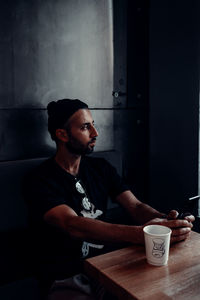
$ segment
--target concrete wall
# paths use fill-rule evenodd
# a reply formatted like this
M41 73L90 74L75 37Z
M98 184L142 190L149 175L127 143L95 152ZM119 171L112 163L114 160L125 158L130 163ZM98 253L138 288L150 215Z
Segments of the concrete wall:
M181 206L183 201L198 194L198 139L199 125L198 121L199 115L199 50L198 46L199 40L199 20L198 1L184 1L152 0L150 7L150 98L149 126L150 144L150 154L149 158L150 164L149 182L150 190L150 201L152 205L163 208L169 209L172 207Z
M100 133L96 150L110 150L114 148L113 127L113 99L112 95L113 85L113 39L112 0L106 0L97 1L91 0L47 0L1 0L0 5L0 123L0 160L8 160L50 155L54 150L54 145L48 136L46 127L47 123L46 106L49 101L65 98L78 98L86 101L93 110L94 118Z

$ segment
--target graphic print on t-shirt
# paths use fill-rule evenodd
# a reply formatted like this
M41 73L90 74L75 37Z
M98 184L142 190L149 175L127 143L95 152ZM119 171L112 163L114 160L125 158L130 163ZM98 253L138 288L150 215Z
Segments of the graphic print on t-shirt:
M75 185L78 192L84 196L82 199L81 206L82 208L80 212L84 218L85 217L95 219L102 215L104 213L100 210L96 209L95 208L94 204L90 202L85 189L81 181L79 180L78 180ZM82 257L85 258L89 253L90 247L94 248L101 249L105 246L103 245L98 245L84 241L82 245Z
M103 214L104 213L100 210L96 210L94 204L90 203L88 199L88 198L84 197L86 198L84 198L86 202L82 202L83 209L82 209L80 213L84 216L82 217L86 217L94 219L98 218L99 216ZM94 248L101 249L105 246L103 245L99 245L91 243L85 242L83 242L82 247L82 255L84 259L89 253L90 247Z

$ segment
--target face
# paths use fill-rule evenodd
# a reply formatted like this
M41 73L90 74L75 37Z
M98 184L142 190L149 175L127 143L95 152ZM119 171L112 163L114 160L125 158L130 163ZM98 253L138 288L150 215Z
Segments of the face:
M81 109L72 115L72 116L69 120L68 125L69 129L67 129L68 140L65 145L68 150L69 151L74 154L82 155L91 153L93 151L98 133L94 126L94 122L91 113L88 109Z

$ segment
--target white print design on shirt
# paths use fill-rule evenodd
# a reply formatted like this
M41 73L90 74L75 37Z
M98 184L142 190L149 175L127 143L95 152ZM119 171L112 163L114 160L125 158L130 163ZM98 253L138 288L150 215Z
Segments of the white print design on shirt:
M91 203L88 203L92 206L91 207L90 211L87 211L84 209L81 210L81 215L82 213L83 217L87 217L90 218L95 219L104 213L100 210L95 210L95 206ZM99 245L87 242L84 241L82 245L82 252L83 258L84 258L88 256L90 247L94 248L101 249L105 246L103 245Z

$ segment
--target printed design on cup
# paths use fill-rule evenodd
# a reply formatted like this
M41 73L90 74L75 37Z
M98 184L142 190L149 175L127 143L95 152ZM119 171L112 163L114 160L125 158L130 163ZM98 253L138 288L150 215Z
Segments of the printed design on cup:
M165 252L165 240L164 240L160 238L157 238L152 240L154 245L153 244L152 255L156 258L160 258L164 256Z

